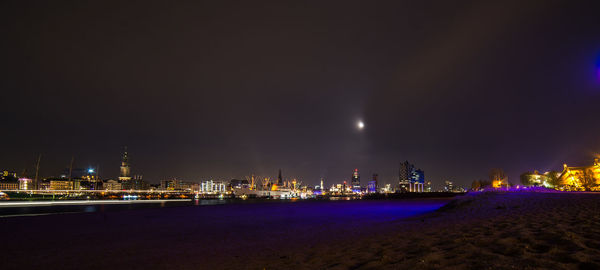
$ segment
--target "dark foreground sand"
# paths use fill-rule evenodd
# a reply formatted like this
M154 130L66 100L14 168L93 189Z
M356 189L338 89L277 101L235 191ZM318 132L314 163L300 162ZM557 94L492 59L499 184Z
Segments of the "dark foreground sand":
M487 193L460 197L435 212L427 212L447 202L443 200L414 201L400 203L387 201L284 204L273 204L257 207L228 205L203 208L186 207L115 212L0 219L2 249L0 260L0 269L294 269L600 269L600 194L566 193ZM404 217L411 208L417 216Z
M364 238L360 241L343 245L333 245L302 252L288 262L279 261L267 265L277 269L301 265L306 268L365 269L600 269L600 194L568 193L487 193L460 197L435 213L391 225L386 233ZM316 254L329 254L321 257Z

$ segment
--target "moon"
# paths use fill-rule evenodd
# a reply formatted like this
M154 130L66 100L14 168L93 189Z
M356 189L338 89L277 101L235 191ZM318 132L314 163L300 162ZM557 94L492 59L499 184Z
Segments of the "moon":
M364 122L359 120L357 123L357 128L360 130L364 129L365 125Z

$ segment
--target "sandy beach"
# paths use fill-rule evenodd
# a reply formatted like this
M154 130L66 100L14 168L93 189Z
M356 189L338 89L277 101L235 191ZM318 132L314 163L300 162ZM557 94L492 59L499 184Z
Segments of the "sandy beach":
M3 250L1 259L4 269L28 269L35 268L58 269L344 269L597 269L600 265L600 194L572 193L483 193L446 199L375 201L272 203L259 206L245 205L223 205L200 207L180 207L127 211L10 218L1 219Z
M390 224L385 233L363 238L359 241L321 247L310 252L298 252L299 256L289 260L289 263L279 262L270 264L271 268L283 268L301 265L305 268L358 269L600 269L600 194L588 193L492 193L462 196L436 212ZM312 254L329 254L322 256L309 256Z

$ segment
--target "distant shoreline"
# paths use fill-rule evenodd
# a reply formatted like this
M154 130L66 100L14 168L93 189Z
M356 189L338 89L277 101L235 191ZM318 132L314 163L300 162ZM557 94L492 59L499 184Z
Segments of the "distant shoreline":
M145 203L153 203L176 202L186 202L190 200L186 199L171 199L169 200L59 200L37 201L6 201L0 202L0 208L5 207L29 207L48 206L71 205L90 205L113 204L122 204Z
M203 196L196 198L193 193L185 196L159 197L124 195L133 197L124 198L120 196L103 197L87 196L56 196L35 194L29 195L25 193L11 192L4 192L9 195L9 199L0 200L0 207L37 206L50 206L55 204L74 205L105 204L118 204L141 203L187 201L204 200L250 201L293 201L300 200L304 201L317 200L368 200L408 199L429 198L449 198L462 195L466 193L437 192L409 193L381 193L358 195L349 194L347 195L320 195L310 198L286 198L256 197L242 198L231 195L219 196Z

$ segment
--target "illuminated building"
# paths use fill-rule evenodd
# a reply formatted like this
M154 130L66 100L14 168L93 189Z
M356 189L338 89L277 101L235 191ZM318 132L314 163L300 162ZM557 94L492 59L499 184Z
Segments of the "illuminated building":
M386 184L384 188L382 188L382 193L390 193L394 192L391 186L391 184Z
M131 175L130 166L128 160L128 154L126 146L125 149L122 159L122 162L120 168L120 173L119 180L122 181L127 181L131 180Z
M408 192L409 190L412 176L412 172L414 169L414 165L411 164L407 161L404 162L400 164L399 175L399 192Z
M418 169L415 170L413 169L410 180L409 189L410 192L423 192L424 190L424 184L425 180L424 173L422 170Z
M140 190L144 190L149 189L150 184L143 180L143 175L134 175L133 182L134 182L133 184L135 188L136 189Z
M553 177L559 178L559 173L555 172L547 172L543 174L541 174L536 170L535 169L533 173L531 173L527 172L520 175L521 184L531 186L536 186L553 187L553 186L550 180Z
M432 185L431 181L427 181L426 183L425 181L424 190L426 192L432 192Z
M445 181L444 190L446 192L453 192L454 190L454 186L452 181Z
M97 174L95 169L94 168L90 168L86 170L87 173L82 176L82 180L84 180L92 182L96 182L97 178Z
M38 189L43 190L50 190L50 179L46 178L42 179L38 183Z
M76 182L77 190L95 190L102 189L102 183L99 179L95 168L89 168L85 169L81 168L65 168L60 175L60 177L52 180L68 180ZM49 183L41 183L39 187L40 189L49 188Z
M162 180L160 186L161 190L180 191L188 191L203 190L195 183L182 181L182 180L173 179L171 180ZM204 188L208 187L207 182L212 182L212 180L205 182L203 186ZM225 185L224 183L220 182L219 183L223 186L222 189L225 190ZM146 189L150 189L150 185L147 185Z
M178 188L177 182L178 181L174 179L172 180L161 180L160 185L160 189L163 190L176 190L177 186Z
M322 177L320 180L320 185L315 187L314 191L313 189L313 194L316 195L325 195L326 193L326 188L324 186L324 180Z
M19 189L19 185L18 181L13 181L8 180L4 181L0 181L0 190L17 190Z
M133 179L132 179L128 181L123 181L122 184L122 189L131 190L145 190L149 189L150 185L145 181L143 180L143 176L141 175L134 175Z
M82 177L83 180L92 181L94 181L94 183L97 179L96 170L92 168L88 168L90 169L87 169L87 173Z
M352 188L352 192L356 193L360 193L361 191L360 180L360 176L358 170L359 169L355 169L352 175L351 182Z
M368 182L367 191L369 193L377 193L378 191L378 174L373 174L373 180Z
M99 179L97 174L97 170L93 168L87 168L89 169L83 171L85 171L85 173L79 174L76 178L72 178L75 180L77 177L80 181L80 189L87 190L98 190L102 189L102 183Z
M199 191L199 186L197 183L189 182L183 182L183 180L180 184L179 189L183 191L187 191L190 192L195 191ZM222 182L218 182L223 186L223 190L225 190L226 186L226 184Z
M218 181L208 180L209 181L205 181L200 184L200 192L205 193L225 193L226 191L226 185L222 182Z
M1 176L0 179L0 190L15 190L19 189L19 183L16 172L11 172L4 170L6 171L3 171Z
M400 164L399 175L399 192L424 192L424 186L425 180L424 171L415 168L415 166L407 161Z
M26 178L20 178L18 179L19 185L19 190L28 190L33 189L33 184L32 179Z
M598 158L596 158L591 166L575 167L568 167L566 163L563 166L563 170L559 177L559 184L562 189L571 190L589 190L598 191L600 183L600 163Z
M79 181L74 180L70 180L59 179L55 180L50 180L50 190L79 190L80 188Z
M122 185L119 181L110 179L104 182L103 186L105 190L122 190Z
M540 174L537 170L534 170L534 173L530 175L530 183L531 183L536 186L541 186L545 184L547 181L548 177L549 176Z

